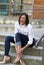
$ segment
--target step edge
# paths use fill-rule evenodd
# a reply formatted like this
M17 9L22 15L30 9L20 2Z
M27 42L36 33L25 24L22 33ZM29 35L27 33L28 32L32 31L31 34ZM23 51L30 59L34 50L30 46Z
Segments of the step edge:
M43 50L43 46L39 46L37 47L33 46L32 48ZM0 45L4 45L4 42L0 42ZM11 43L11 46L13 46L15 45Z
M26 59L30 59L42 61L42 56L35 56L27 55L23 55L23 58ZM13 57L16 57L16 54L11 52L8 54ZM4 55L4 51L0 51L0 55Z

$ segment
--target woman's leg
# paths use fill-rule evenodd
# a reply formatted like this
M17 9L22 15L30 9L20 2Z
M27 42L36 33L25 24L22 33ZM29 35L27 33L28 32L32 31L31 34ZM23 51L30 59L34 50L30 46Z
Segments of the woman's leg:
M9 54L10 46L10 42L16 43L14 41L14 37L10 36L7 36L5 39L5 53L3 61L0 63L5 63L9 60L10 60Z
M22 34L18 33L16 33L15 37L16 39L16 43L15 41L16 47L15 46L16 52L16 60L15 58L14 63L17 63L22 57L22 52L21 52L18 54L17 54L22 47L23 46L25 46L28 40L28 37Z
M17 63L20 59L22 57L22 53L17 54L21 48L21 40L19 32L18 34L17 32L15 36L16 40L15 42L16 46L15 45L16 53L16 60L15 58L14 63Z
M10 36L7 36L5 39L5 55L8 56L9 56L10 44L10 42L15 43L14 41L14 37Z
M17 63L22 57L22 53L19 53L18 55L18 53L21 48L21 46L17 46L15 47L16 51L16 57L14 61L14 63Z

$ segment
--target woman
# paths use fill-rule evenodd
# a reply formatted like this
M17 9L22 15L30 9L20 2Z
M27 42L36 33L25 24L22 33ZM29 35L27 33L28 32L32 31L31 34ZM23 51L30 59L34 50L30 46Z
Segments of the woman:
M18 22L15 23L15 36L14 37L10 36L7 36L5 39L5 53L3 61L0 63L7 63L10 59L9 53L10 47L10 42L15 43L16 47L15 45L16 54L16 57L14 61L14 63L17 63L22 57L22 53L26 48L31 46L32 44L33 46L34 37L33 30L31 24L29 24L29 19L27 14L26 13L22 13L19 18Z

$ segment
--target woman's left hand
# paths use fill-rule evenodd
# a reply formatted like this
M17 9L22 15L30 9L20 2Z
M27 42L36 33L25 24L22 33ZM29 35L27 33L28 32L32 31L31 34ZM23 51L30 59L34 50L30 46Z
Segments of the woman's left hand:
M18 52L18 54L23 52L23 48L21 48Z
M22 52L25 50L22 48L19 50Z

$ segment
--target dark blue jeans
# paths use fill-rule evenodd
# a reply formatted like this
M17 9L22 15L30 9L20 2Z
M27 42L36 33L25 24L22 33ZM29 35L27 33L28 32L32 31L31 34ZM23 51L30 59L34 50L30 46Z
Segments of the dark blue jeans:
M20 33L17 33L15 36L16 41L16 45L21 45L23 47L26 45L29 39L28 40L28 36L25 35Z
M6 36L5 39L5 55L8 56L9 56L10 44L10 42L15 43L14 38L15 37L10 36Z
M27 36L20 33L16 33L15 37L16 41L14 41L14 37L11 36L8 36L5 38L5 54L6 56L9 56L9 50L10 50L10 42L15 43L16 45L19 45L20 44L23 48L27 43L29 39L28 38ZM32 45L30 45L31 48L34 45L35 41L33 41L33 44ZM22 43L19 43L19 41ZM34 39L33 40L34 40ZM15 42L16 42L16 43Z

